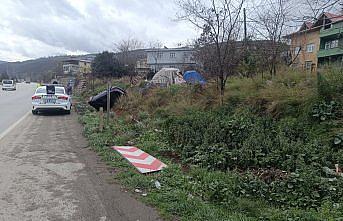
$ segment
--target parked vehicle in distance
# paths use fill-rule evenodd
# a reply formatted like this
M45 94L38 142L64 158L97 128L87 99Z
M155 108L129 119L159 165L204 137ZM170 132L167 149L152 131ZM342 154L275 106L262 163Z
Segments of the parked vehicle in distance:
M15 84L14 80L2 80L2 90L16 90L16 82Z
M32 97L32 114L36 115L37 114L41 112L52 111L59 111L63 112L67 114L70 114L72 105L71 101L71 97L67 94L66 93L65 88L62 86L50 85L45 85L37 88L34 95Z

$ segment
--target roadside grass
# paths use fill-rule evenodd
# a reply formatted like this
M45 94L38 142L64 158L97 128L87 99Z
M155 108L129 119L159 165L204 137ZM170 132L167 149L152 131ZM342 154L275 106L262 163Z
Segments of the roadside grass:
M337 220L337 214L341 214L329 205L325 213L325 207L318 211L312 209L308 210L296 209L286 209L278 208L267 202L251 198L237 197L235 192L227 195L225 200L215 198L221 196L220 191L226 188L231 188L233 191L239 191L239 186L236 179L240 174L234 171L229 172L209 171L205 169L191 166L185 169L182 164L164 156L162 150L168 149L165 143L161 142L159 133L151 128L128 124L125 119L113 120L110 126L101 133L98 132L98 119L96 113L88 112L79 118L85 127L85 134L88 138L91 146L98 154L113 170L114 178L120 181L121 184L143 201L157 208L165 220L244 220L324 220ZM167 164L168 168L158 173L147 175L141 175L127 162L121 156L111 149L111 145L125 145L129 141L133 142L138 146L145 151L153 154ZM134 192L135 189L139 189L144 193L148 194L144 197ZM161 189L156 188L155 181L161 182Z
M319 102L328 102L324 100L330 95L330 99L340 100L342 88L335 74L326 78L322 87L327 89L321 92L316 76L304 73L292 72L288 75L282 75L266 80L259 76L252 79L234 77L229 79L225 96L225 105L220 107L215 85L209 85L204 88L196 86L175 86L164 89L157 88L148 90L145 94L135 88L128 89L128 95L121 100L115 109L116 115L101 134L98 129L99 119L95 112L87 111L79 118L84 126L84 133L92 147L113 171L114 179L118 181L139 199L157 208L165 220L255 220L286 221L305 220L311 221L322 220L335 221L343 220L341 179L337 178L326 178L322 171L320 162L324 162L331 167L336 160L343 163L339 156L343 156L340 146L332 146L333 135L342 129L341 125L332 122L341 120L339 114L333 119L326 109L318 114L328 116L329 120L322 121L312 116L313 107ZM113 145L124 145L131 143L162 160L169 167L161 172L142 176L118 154L109 147ZM269 162L276 162L273 158L288 153L286 160L275 163L281 168L294 168L286 171L287 177L265 182L256 173L260 170L270 173L280 168L268 167ZM214 162L220 161L232 152L247 159L247 170L238 167L228 170L220 170ZM243 133L239 140L245 139L242 144L244 151L236 153L229 149L223 149L221 142L213 143L222 136L232 136L229 141L248 129L250 134L247 138ZM183 154L190 154L187 144L191 140L198 143L197 132L199 126L208 134L205 138L208 142L190 145L196 151L197 157ZM274 142L280 143L280 147L266 156L261 152L253 152L267 147L273 150ZM178 136L185 132L190 139L183 140ZM210 123L222 121L223 129ZM259 168L248 166L263 163L267 166ZM318 199L318 191L325 195L326 199ZM141 190L146 196L135 192L135 188ZM160 189L154 185L157 180L161 185ZM171 139L166 138L166 133L170 133ZM165 124L167 118L172 124ZM229 135L225 135L225 126Z

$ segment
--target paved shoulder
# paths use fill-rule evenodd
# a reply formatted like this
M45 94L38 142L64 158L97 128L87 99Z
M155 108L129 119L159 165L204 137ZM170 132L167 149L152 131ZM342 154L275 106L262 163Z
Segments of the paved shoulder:
M36 116L30 115L11 132L4 137L0 142L0 220L20 221L25 220L81 220L98 221L113 220L117 221L124 220L160 220L156 211L133 198L127 193L122 192L120 186L115 184L109 184L111 177L103 163L98 160L96 154L86 148L87 143L81 134L81 128L74 115L48 116Z

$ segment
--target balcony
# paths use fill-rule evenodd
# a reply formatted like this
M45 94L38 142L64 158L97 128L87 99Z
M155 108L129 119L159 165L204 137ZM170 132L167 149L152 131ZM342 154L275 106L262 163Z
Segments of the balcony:
M338 34L343 33L343 27L331 27L333 28L325 29L321 29L320 33L319 37L320 35L320 38L322 38L335 35L340 35Z
M343 48L341 47L336 47L338 48L324 49L320 49L317 54L318 59L319 58L331 56L343 54Z

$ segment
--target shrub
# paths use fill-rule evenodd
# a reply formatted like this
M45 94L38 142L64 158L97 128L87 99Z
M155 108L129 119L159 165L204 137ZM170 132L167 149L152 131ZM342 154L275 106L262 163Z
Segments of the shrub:
M312 110L312 117L313 117L321 121L323 121L336 118L335 117L335 112L337 108L339 105L335 102L334 101L326 102L322 101L321 103L315 104Z
M336 98L340 99L342 102L343 96L342 98L343 90L343 86L342 82L343 82L342 68L340 67L332 67L330 68L325 70L317 75L317 81L318 93L319 97L325 100L326 101L330 101Z

